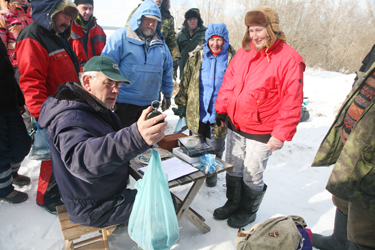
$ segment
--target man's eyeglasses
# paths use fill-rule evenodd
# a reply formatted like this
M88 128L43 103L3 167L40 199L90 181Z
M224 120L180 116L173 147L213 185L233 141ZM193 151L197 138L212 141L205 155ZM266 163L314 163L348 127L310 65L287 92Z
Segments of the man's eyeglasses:
M105 80L98 78L94 76L92 76L90 77L95 78L102 81L106 86L110 88L114 88L115 86L119 89L123 88L125 83L123 82L118 82L109 80Z

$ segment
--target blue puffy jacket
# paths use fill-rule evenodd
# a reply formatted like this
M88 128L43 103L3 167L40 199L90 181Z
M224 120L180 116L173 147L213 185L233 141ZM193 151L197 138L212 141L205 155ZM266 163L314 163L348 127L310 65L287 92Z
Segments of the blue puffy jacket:
M160 22L158 22L157 31L153 37L150 46L147 51L145 42L141 40L135 32L139 27L141 23L141 16L148 15L158 16L161 20L161 15L158 7L153 0L145 0L139 7L132 17L129 22L129 27L123 28L115 31L108 39L107 43L101 54L112 58L119 66L122 75L131 82L122 88L117 98L117 102L122 103L126 103L141 106L151 105L151 101L160 100L160 91L167 97L171 97L174 86L173 77L173 61L169 50L160 31Z
M136 156L149 148L139 132L136 124L123 129L117 115L97 102L92 96L78 85L70 82L65 85L61 85L54 96L49 96L42 106L39 119L40 126L48 128L49 141L50 145L53 172L71 221L86 226L102 227L110 225L127 223L129 218L135 197L136 190L126 189L128 176L128 162Z
M229 34L225 24L223 23L213 24L215 23L210 23L205 33L205 38L206 42L203 48L203 58L200 75L200 92L199 96L200 104L200 120L204 123L210 122L212 125L215 121L215 103L219 90L221 86L226 69L228 65ZM219 36L223 38L225 42L223 45L222 50L218 55L214 56L211 52L208 43L209 39L215 35Z

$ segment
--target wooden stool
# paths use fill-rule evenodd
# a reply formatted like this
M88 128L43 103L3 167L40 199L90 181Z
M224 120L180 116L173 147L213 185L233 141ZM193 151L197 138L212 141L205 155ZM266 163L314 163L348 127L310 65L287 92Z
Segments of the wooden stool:
M77 224L72 223L69 219L68 213L67 213L65 205L61 205L56 207L58 217L64 241L64 245L63 250L67 250L78 249L82 250L95 249L100 249L109 250L108 236L112 234L115 229L117 225L109 226L104 228L100 228L88 227ZM95 236L91 238L74 243L73 240L79 239L82 236L90 233L99 231L101 229L101 235Z

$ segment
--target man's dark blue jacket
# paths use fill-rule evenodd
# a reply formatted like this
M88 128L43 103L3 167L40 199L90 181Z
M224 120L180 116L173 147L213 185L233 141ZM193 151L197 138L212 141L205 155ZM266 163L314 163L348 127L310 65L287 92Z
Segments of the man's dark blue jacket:
M133 206L136 190L126 189L128 176L128 169L129 161L149 148L139 133L136 123L127 128L122 129L120 121L116 114L104 106L78 84L70 82L65 85L61 85L54 96L50 96L44 103L41 109L39 121L40 127L48 127L53 172L71 221L86 226L101 227L111 225L127 223Z

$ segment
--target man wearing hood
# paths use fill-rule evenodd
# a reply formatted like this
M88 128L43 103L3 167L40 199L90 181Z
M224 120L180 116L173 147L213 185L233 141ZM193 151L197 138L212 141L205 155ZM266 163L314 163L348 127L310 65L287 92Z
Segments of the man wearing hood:
M93 15L94 5L93 0L75 0L74 2L77 6L79 13L77 20L73 22L72 27L72 31L69 40L70 43L79 60L81 70L86 62L94 56L100 55L106 43L106 35L102 27L98 25L96 19Z
M184 68L186 63L189 58L189 53L195 50L197 46L206 43L205 37L205 33L207 29L203 24L203 20L201 18L199 9L193 8L188 10L185 14L185 20L183 24L183 28L177 35L177 42L181 55L181 59L179 63L180 75L180 79L183 79Z
M179 62L181 55L179 51L176 39L176 34L175 29L174 18L171 14L169 10L170 8L170 0L154 0L154 1L158 6L160 10L162 17L161 28L161 32L170 51L171 55L173 59L173 67L174 71L177 70ZM129 16L126 24L125 27L129 27L129 22L131 18L139 6L137 6L132 12Z
M72 21L76 19L78 15L78 11L74 3L69 0L52 0L48 1L40 0L32 0L31 5L33 11L32 17L35 22L25 27L18 37L16 47L16 54L21 75L20 82L20 86L24 93L26 105L32 115L38 120L41 106L48 96L53 95L60 84L64 84L69 81L78 81L79 64L76 56L68 41ZM36 202L41 206L51 213L56 213L55 206L62 204L57 186L52 173L51 161L43 161L41 165Z
M174 87L173 76L173 64L171 55L162 35L160 31L161 19L161 15L158 5L152 0L145 0L136 11L129 22L129 26L115 31L108 39L107 43L103 50L102 54L112 58L119 65L122 75L132 83L125 86L121 89L116 102L116 108L115 112L120 118L123 127L129 126L138 120L143 110L149 106L155 100L160 100L160 91L163 95L163 110L170 108L172 92Z

